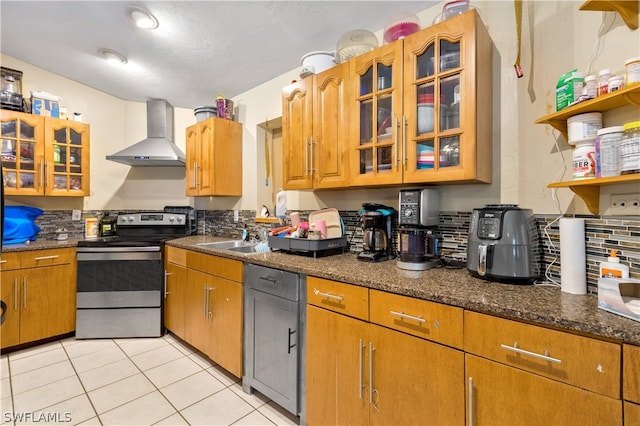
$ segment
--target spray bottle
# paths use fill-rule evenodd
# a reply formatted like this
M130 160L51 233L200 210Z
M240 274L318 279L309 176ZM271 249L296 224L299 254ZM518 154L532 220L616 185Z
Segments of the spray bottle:
M610 255L606 261L600 262L600 266L599 269L600 273L600 277L607 278L629 278L629 267L626 265L620 263L620 260L617 256L616 250L611 250Z

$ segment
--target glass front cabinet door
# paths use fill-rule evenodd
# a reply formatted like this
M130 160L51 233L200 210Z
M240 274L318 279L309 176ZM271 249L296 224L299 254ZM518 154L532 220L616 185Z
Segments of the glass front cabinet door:
M89 124L81 123L5 110L0 110L2 125L1 130L3 175L6 195L89 196Z
M355 58L351 60L351 128L350 139L352 168L351 185L372 186L407 183L436 183L491 182L492 164L492 42L476 11L471 10Z
M45 181L44 176L44 117L5 110L0 110L2 147L1 151L2 169L6 195L43 195Z
M451 18L404 39L404 103L405 124L404 183L491 182L492 137L491 133L492 119L492 53L491 41L485 28L474 9L465 14Z
M45 121L45 174L46 178L45 195L56 196L89 196L89 124L58 119L46 119Z

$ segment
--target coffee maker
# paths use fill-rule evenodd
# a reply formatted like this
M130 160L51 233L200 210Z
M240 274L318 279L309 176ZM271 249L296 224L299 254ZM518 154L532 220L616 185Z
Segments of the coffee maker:
M394 208L379 204L369 203L364 203L363 208L360 212L363 229L363 250L357 255L357 259L362 261L375 262L391 259L394 257L393 246L391 239L392 233L392 220L397 212Z
M398 268L418 271L430 269L440 264L440 249L439 245L440 239L437 229L439 222L439 195L436 189L413 189L411 190L401 190L399 196L399 217L398 221L399 229L399 254L396 264Z

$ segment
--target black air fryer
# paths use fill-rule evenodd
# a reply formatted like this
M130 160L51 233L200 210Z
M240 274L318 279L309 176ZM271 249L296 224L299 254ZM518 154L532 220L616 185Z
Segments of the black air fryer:
M519 208L515 205L500 205L487 205L483 208L474 209L472 215L468 238L467 255L467 268L475 275L483 279L521 284L534 282L540 275L540 261L539 238L532 210Z

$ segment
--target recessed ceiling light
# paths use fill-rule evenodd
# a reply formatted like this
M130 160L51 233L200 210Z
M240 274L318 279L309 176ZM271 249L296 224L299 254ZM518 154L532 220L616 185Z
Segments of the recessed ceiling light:
M137 27L145 29L156 29L159 25L157 19L148 11L142 8L134 6L127 7L127 14L131 20Z
M127 63L127 59L121 54L120 53L110 49L109 49L104 48L99 51L103 58L104 58L110 63L121 65L123 65Z

